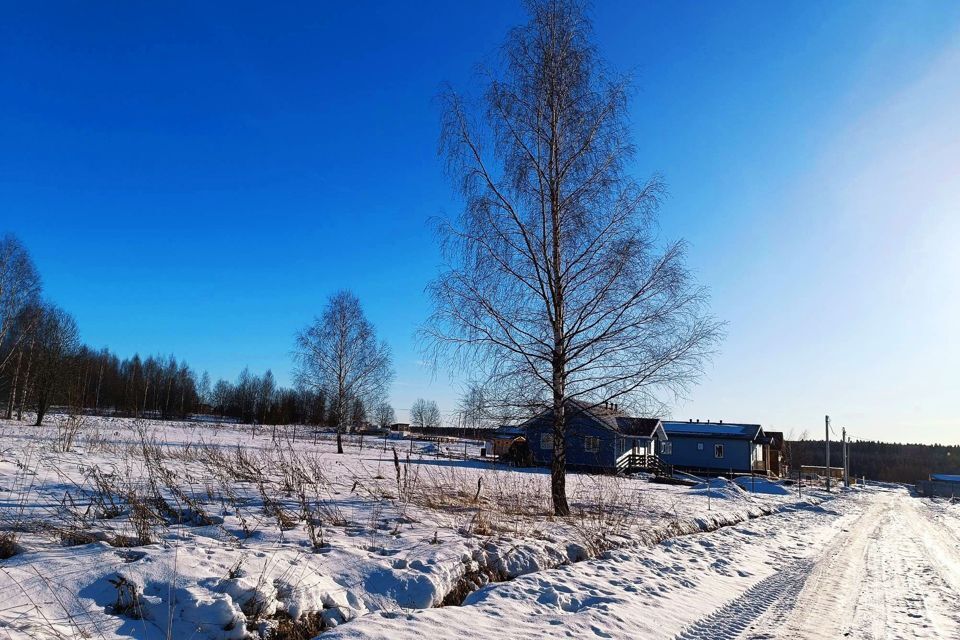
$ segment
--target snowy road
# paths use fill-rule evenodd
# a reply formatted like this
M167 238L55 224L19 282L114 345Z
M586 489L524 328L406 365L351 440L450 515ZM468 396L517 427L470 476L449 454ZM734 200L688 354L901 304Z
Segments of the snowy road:
M912 498L903 490L874 489L852 493L823 505L761 518L715 532L673 539L653 548L610 553L606 558L542 572L490 587L472 595L462 607L368 615L333 632L332 637L366 638L565 637L715 639L960 638L960 506Z
M748 638L798 638L823 639L843 637L860 638L960 638L960 540L938 521L937 512L929 502L908 498L901 493L881 493L850 526L833 539L813 564L795 601L786 607L771 607L770 614L758 621Z

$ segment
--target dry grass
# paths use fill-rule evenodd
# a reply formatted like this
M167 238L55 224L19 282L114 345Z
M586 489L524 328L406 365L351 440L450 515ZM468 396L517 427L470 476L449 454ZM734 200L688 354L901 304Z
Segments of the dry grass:
M69 452L71 451L78 436L85 425L86 421L85 416L74 414L58 416L55 420L56 430L56 437L54 443L54 450L61 452Z
M4 531L0 533L0 560L4 560L12 557L20 551L18 543L18 533L13 531Z
M308 612L295 619L287 617L281 617L276 625L267 632L266 640L310 640L328 628L320 612Z

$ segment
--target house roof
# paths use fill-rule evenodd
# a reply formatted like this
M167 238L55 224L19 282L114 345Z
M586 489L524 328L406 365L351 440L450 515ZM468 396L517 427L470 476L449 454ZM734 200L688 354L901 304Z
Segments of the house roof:
M771 447L775 450L782 450L784 443L784 432L764 431L765 436L767 436L770 440Z
M931 480L938 481L947 482L960 483L960 475L944 474L931 474Z
M524 428L520 425L502 425L492 430L491 435L494 438L513 438L524 434L525 432Z
M615 419L618 431L626 435L630 436L650 438L654 435L661 420L654 418L639 418L623 416L617 416Z
M705 437L741 440L756 440L764 436L761 426L757 424L717 423L711 422L691 422L665 421L661 424L670 439L676 436L685 437Z
M590 418L599 425L622 435L639 438L653 438L659 430L660 437L667 437L661 426L661 421L656 418L639 418L629 416L610 405L593 405L577 400L570 400L567 405L568 415L583 414ZM553 409L547 409L540 413L536 417L551 413Z

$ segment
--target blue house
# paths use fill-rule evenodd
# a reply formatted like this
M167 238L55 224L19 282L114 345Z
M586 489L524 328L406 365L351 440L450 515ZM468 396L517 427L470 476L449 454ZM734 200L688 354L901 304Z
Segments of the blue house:
M760 425L705 422L693 422L663 421L662 425L668 439L660 445L660 459L676 468L694 472L717 473L767 473L768 467L764 452L771 440L764 433Z
M659 419L631 417L619 411L617 406L610 403L594 406L572 400L566 407L566 458L569 468L605 472L624 471L652 466L656 461L657 442L665 441L667 437ZM549 466L553 458L553 409L547 409L521 425L526 433L529 450L535 464Z

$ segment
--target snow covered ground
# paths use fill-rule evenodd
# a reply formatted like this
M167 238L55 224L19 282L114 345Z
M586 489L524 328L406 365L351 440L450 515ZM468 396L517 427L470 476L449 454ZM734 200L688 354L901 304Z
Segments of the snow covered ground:
M913 499L902 490L874 488L832 496L805 492L801 502L788 486L766 483L717 481L691 488L648 483L645 479L571 474L568 484L575 516L561 521L550 516L548 475L541 470L510 470L475 459L476 444L351 438L340 456L329 436L298 427L276 431L192 423L170 423L89 418L69 453L57 444L58 429L0 421L0 548L14 555L0 561L0 638L279 638L424 638L486 634L492 637L833 638L849 630L856 637L958 637L960 506Z
M460 608L444 608L405 614L386 612L364 618L325 637L337 638L461 638L467 636L525 638L560 637L717 639L960 638L960 506L914 499L901 489L870 488L851 492L821 505L794 509L713 532L674 538L646 550L610 551L599 559L542 572L474 592Z

